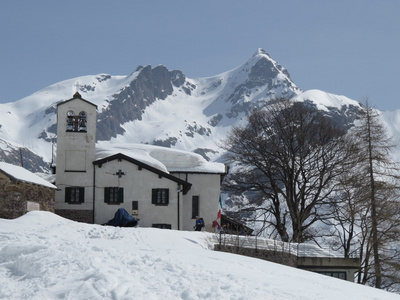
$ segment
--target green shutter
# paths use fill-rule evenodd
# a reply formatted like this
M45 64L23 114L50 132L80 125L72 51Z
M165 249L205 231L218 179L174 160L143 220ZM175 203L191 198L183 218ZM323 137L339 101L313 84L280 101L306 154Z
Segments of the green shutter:
M158 192L157 194L157 189L152 189L152 204L157 204L157 196Z
M169 189L166 189L165 191L166 195L165 204L169 204Z
M66 187L65 190L65 202L68 202L66 203L70 202L71 198L71 189L68 187Z
M80 188L79 189L79 203L84 203L84 197L85 189L86 188L82 187Z
M109 187L105 187L104 190L104 201L105 203L109 203L110 197L110 189Z
M192 217L193 219L197 216L199 215L199 196L195 195L196 196L192 196Z
M119 203L123 203L124 195L124 190L123 188L119 188L118 193L118 201Z

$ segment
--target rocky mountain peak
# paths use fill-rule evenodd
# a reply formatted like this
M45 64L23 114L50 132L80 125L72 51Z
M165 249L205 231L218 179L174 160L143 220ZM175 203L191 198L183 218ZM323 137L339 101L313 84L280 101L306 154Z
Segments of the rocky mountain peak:
M302 92L291 79L287 70L269 56L267 52L260 47L252 57L243 64L234 69L215 76L195 79L187 78L181 70L168 70L163 64L153 67L149 65L137 67L134 72L127 76L115 76L104 74L69 79L52 85L23 99L14 103L0 106L0 142L8 141L9 149L15 149L15 160L22 145L35 145L26 149L43 157L42 169L47 167L52 157L51 150L56 138L56 104L71 98L71 88L78 80L80 84L79 93L81 97L98 105L97 130L97 143L147 143L196 152L211 160L218 159L221 154L218 145L231 127L243 122L251 109L265 106L272 100L282 97L293 98ZM0 158L6 161L10 153L0 149ZM331 102L337 96L333 95L326 98L326 102Z
M142 119L142 114L147 107L158 100L164 100L173 93L174 86L178 87L182 86L190 94L190 89L184 86L186 76L180 71L170 71L165 67L161 65L153 68L149 65L143 67L141 66L136 69L137 75L131 82L119 91L112 95L112 99L109 103L108 107L98 115L98 131L97 140L109 140L114 137L125 132L121 125L127 122Z

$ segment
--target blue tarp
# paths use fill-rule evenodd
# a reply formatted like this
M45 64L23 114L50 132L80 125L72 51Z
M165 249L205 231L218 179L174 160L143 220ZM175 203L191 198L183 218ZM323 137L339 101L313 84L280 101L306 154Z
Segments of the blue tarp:
M132 216L123 208L119 208L116 212L113 219L109 220L106 224L106 225L122 227L133 227L137 225L137 219Z

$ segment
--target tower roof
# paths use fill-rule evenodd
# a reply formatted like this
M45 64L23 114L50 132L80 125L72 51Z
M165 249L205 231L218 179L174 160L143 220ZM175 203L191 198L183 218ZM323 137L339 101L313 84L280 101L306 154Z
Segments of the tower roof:
M76 99L80 99L80 100L92 105L96 107L97 110L97 105L93 103L82 98L82 97L79 92L75 92L75 93L72 98L62 102L58 103L57 106L62 105L66 103Z

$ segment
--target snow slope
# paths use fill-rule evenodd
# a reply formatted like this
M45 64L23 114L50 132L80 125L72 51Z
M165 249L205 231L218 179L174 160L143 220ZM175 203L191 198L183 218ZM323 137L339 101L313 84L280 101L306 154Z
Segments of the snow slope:
M317 89L313 89L304 92L293 99L299 101L303 101L307 100L311 101L316 105L319 110L328 111L329 108L335 108L340 109L344 106L351 106L360 107L360 103L345 96L332 94Z
M15 220L0 219L0 299L97 299L161 299L166 300L186 299L286 299L343 299L400 299L400 296L372 288L325 276L243 256L212 251L212 234L203 232L193 232L166 230L150 228L118 228L87 224L70 221L48 212L31 212Z

